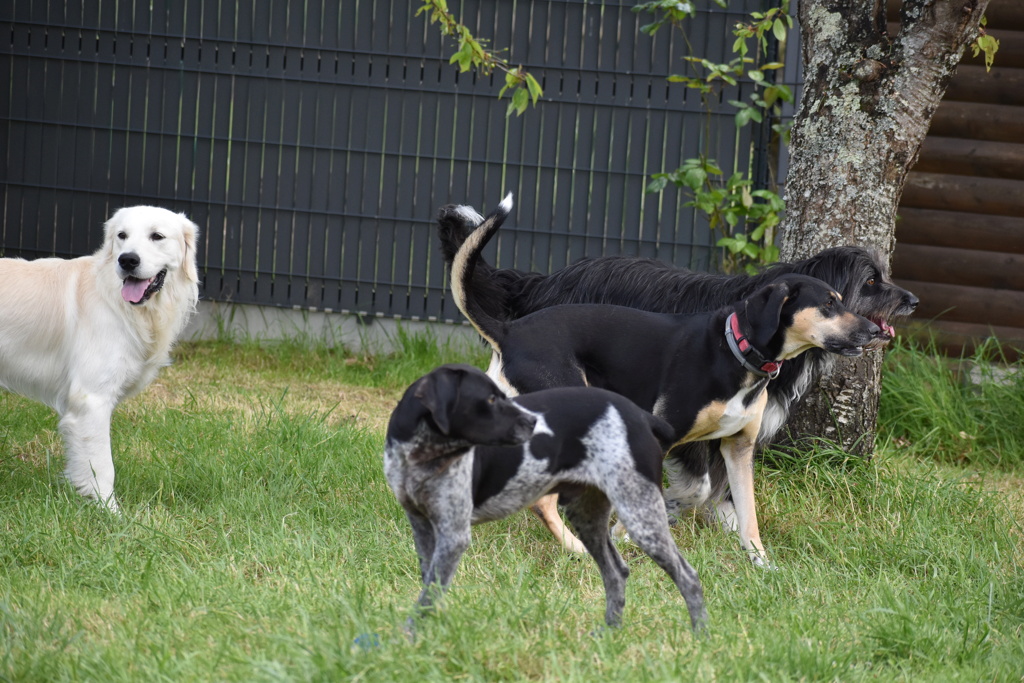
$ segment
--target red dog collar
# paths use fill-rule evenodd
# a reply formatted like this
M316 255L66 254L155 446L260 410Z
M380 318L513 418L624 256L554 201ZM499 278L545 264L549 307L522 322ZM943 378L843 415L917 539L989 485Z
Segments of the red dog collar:
M749 342L740 329L737 315L734 311L726 319L725 333L730 349L734 355L747 370L757 375L774 379L780 372L783 361L779 360L771 361L765 361L761 355ZM747 356L751 356L759 365L752 364Z

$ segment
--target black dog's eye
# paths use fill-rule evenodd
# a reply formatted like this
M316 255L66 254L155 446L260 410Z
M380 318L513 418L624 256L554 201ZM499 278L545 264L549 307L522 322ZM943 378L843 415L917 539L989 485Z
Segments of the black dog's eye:
M153 241L160 241L164 239L164 235L160 233L154 233L149 237Z
M496 395L492 394L488 397L487 402L492 405L496 403L497 399Z
M127 234L123 231L122 231L117 234L118 239L119 239L123 240L127 238Z
M875 278L871 278L867 280L866 285L869 286L874 286L876 281Z
M834 303L834 299L830 298L825 303L826 308L832 308Z

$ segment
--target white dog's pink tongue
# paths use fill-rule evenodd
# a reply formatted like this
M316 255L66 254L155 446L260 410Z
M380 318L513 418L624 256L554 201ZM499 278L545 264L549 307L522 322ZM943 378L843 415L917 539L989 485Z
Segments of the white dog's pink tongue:
M140 303L143 299L151 280L145 280L129 277L124 280L122 291L122 297L126 302L133 303Z

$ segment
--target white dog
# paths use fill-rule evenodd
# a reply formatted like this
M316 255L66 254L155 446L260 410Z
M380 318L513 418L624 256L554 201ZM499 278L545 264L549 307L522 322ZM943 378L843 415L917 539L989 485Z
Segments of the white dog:
M169 363L169 350L194 311L198 297L196 259L197 226L181 214L149 205L119 209L105 225L104 245L93 255L68 260L52 258L34 260L0 259L0 386L51 406L58 414L66 451L65 474L80 494L96 498L114 511L118 508L113 489L115 477L110 445L110 420L117 403L141 391L153 380L161 367Z

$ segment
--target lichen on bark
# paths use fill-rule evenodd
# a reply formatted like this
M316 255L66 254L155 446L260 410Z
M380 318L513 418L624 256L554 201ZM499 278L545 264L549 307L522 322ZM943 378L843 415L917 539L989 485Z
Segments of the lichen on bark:
M916 159L933 115L966 45L977 35L979 21L989 0L904 0L900 33L892 39L885 34L885 3L875 0L799 0L805 79L800 106L793 128L786 191L787 213L780 227L782 260L800 260L828 247L850 244L873 247L889 258L895 243L894 231L897 208L909 170ZM873 450L881 356L877 355L836 363L790 420L791 434L828 436L853 452L868 453Z

